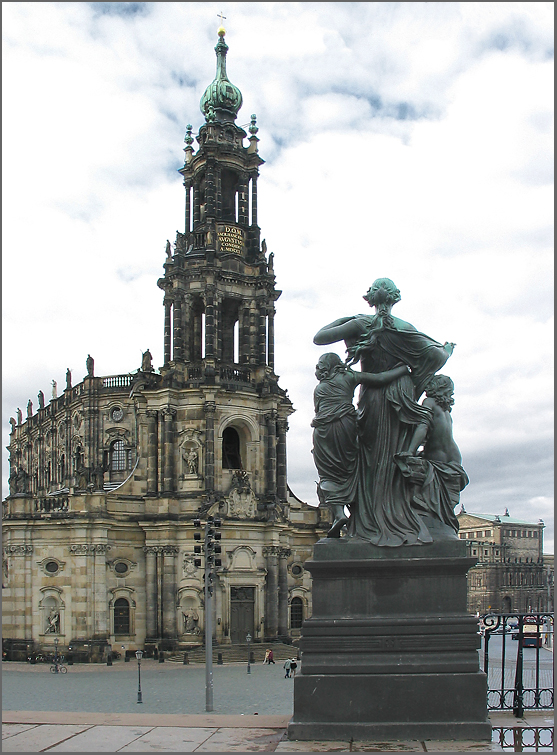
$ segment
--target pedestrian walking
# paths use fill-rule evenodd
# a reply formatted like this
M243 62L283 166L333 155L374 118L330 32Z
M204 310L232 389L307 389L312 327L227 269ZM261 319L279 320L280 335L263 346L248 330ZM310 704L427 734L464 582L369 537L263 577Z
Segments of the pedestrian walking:
M297 660L298 659L294 658L290 660L290 667L291 677L294 678L296 674L297 664Z
M275 664L274 657L272 649L269 649L268 652L268 664Z
M286 659L285 663L284 663L283 667L285 670L285 678L290 678L291 664L291 659Z
M271 652L268 648L265 653L264 661L263 662L264 664L268 664L269 662L269 655Z

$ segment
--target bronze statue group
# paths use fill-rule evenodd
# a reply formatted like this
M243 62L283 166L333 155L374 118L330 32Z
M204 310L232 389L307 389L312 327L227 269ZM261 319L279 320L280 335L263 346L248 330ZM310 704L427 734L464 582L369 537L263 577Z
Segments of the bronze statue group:
M361 539L379 546L419 545L442 539L457 539L458 525L454 511L462 489L469 483L453 438L451 410L454 388L451 378L437 374L452 353L455 345L449 342L441 344L392 314L392 306L400 300L400 293L391 279L382 278L375 281L364 298L375 310L375 314L343 317L320 329L313 342L321 346L344 340L348 354L345 362L335 353L322 354L316 366L316 376L319 381L314 393L313 454L319 476L318 493L320 504L331 508L335 520L327 536ZM353 404L354 390L361 385L357 411ZM361 369L356 372L350 367L359 362Z

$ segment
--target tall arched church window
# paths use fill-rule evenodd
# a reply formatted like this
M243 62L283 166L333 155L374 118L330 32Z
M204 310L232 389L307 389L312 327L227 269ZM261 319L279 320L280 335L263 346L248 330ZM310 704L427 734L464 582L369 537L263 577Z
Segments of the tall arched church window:
M126 451L122 440L116 440L111 445L111 451L110 455L111 459L111 471L122 471L126 469Z
M294 597L291 602L290 613L290 623L291 629L299 629L302 627L303 617L303 603L302 599L298 597Z
M222 465L224 469L242 469L242 464L240 450L240 439L237 431L233 427L228 427L223 431L222 450Z
M114 635L130 635L130 606L128 600L124 598L118 598L114 604Z

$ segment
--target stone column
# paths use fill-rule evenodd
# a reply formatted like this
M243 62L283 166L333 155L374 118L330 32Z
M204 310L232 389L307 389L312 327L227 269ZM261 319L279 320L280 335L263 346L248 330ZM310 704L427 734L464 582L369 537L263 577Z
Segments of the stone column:
M191 184L188 182L184 182L185 190L185 232L187 236L191 230Z
M195 230L200 222L200 192L198 184L193 184L193 226Z
M168 493L174 491L174 467L173 428L173 419L176 414L176 410L168 407L163 409L164 425L164 435L163 439L164 447L163 480L163 492Z
M215 297L214 286L207 286L205 296L205 358L214 359L215 351L215 314L214 309Z
M154 640L157 636L157 585L156 562L156 549L152 546L144 546L145 558L145 570L146 574L145 585L145 596L146 602L145 606L146 620L146 640Z
M171 360L171 313L172 305L171 301L165 301L164 304L165 309L164 326L164 364L168 364Z
M267 546L263 548L263 554L266 558L267 572L265 619L265 629L266 639L273 639L277 637L279 624L278 609L278 575L279 569L278 564L280 549L278 546Z
M93 553L94 603L94 637L97 639L108 639L109 631L107 609L106 553L112 546L105 544L97 544Z
M173 312L173 359L175 362L183 360L183 344L182 321L182 313L181 302L179 298L177 298L174 303Z
M251 225L256 227L257 223L257 177L253 175L252 180L252 221Z
M216 214L216 191L215 168L215 160L208 160L206 166L206 186L205 190L206 210L206 218L214 218Z
M162 636L166 639L176 639L177 634L175 596L176 592L176 575L175 562L178 551L177 547L169 545L165 545L163 549L163 598L162 617L163 621L162 632Z
M266 465L267 475L267 496L275 498L277 491L277 479L276 456L276 428L277 412L273 410L265 416L267 431L267 461Z
M264 365L266 364L266 309L264 302L259 302L259 312L258 335L258 350L259 364Z
M147 494L156 494L157 490L157 466L158 468L157 457L158 446L157 437L157 411L151 410L146 410L147 422Z
M268 321L267 344L267 362L269 367L274 371L274 319L275 311L274 307L270 307L268 314Z
M205 464L205 484L206 492L209 493L214 490L215 478L215 448L214 425L214 417L216 409L216 403L213 401L206 401L204 404L204 411L206 415L206 441Z
M280 501L287 501L287 467L286 444L286 435L288 428L287 420L283 419L279 419L276 424L278 432L277 449L277 494Z
M182 311L182 319L183 335L182 339L183 347L183 357L186 362L193 361L193 325L192 302L192 298L190 295L186 295L183 300Z
M288 583L287 560L291 552L289 548L281 547L279 556L278 591L278 633L280 637L288 637Z
M238 223L243 226L247 226L249 221L248 203L249 201L249 180L247 174L241 174L238 183Z

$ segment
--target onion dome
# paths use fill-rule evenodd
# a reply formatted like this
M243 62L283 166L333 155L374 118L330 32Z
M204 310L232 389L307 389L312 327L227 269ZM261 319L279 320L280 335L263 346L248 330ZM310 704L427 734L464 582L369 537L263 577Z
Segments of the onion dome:
M226 71L226 55L229 48L224 41L225 29L221 26L218 30L219 40L215 48L217 59L217 69L215 78L205 91L200 102L200 108L207 120L231 121L235 120L243 101L242 95L239 89L229 81Z

